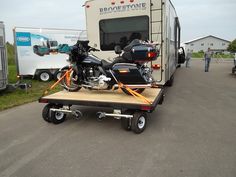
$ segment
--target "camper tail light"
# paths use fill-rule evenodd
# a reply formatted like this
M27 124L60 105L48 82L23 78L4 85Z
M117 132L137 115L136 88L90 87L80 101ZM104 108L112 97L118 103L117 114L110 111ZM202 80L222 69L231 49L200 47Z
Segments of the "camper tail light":
M160 64L153 64L152 67L153 69L158 70L162 67L161 66Z
M130 0L131 3L135 2L133 1L135 0Z
M120 3L123 4L124 4L124 0L121 0Z

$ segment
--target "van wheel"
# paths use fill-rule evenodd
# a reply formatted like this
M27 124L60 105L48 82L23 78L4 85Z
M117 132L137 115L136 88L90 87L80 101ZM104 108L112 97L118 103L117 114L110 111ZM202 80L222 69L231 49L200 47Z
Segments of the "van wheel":
M61 78L62 74L60 70L58 70L54 73L53 78L53 79L57 81Z
M172 75L168 81L167 81L165 85L169 87L172 87L173 85L174 80L174 76Z
M140 94L146 89L144 88L132 88L134 89L130 89ZM129 91L124 88L121 88L123 92L127 94L128 95L132 95Z
M43 70L39 72L38 77L39 80L45 82L51 81L52 79L52 74L47 70Z
M132 115L134 116L132 120L131 127L132 131L137 134L139 134L143 132L145 130L147 121L147 114L144 112L136 112Z

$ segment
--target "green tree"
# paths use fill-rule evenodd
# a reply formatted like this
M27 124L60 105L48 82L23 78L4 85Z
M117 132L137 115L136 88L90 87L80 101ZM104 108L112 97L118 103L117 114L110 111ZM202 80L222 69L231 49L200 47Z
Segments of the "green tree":
M10 65L14 65L15 63L15 50L13 45L8 42L6 44L7 49L8 63Z
M229 51L235 53L236 51L236 39L232 41L229 45L227 49Z

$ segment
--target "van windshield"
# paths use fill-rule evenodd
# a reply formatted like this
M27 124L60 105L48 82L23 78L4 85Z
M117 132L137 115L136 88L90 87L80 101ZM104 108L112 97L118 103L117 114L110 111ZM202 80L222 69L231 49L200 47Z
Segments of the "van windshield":
M149 17L147 16L140 16L136 17L131 17L123 18L111 19L101 20L99 24L100 30L100 47L102 51L106 51L113 50L116 45L120 45L122 49L127 45L134 39L148 40L149 36Z

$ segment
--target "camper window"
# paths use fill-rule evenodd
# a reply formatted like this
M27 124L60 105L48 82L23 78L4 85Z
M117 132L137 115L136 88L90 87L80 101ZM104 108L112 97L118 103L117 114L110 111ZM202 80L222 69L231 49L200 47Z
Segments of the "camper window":
M147 16L139 16L137 17L131 17L123 18L111 19L101 20L99 24L100 30L100 45L101 50L105 51L114 50L115 45L120 45L122 49L134 39L139 38L137 39L148 40L149 38L149 17Z

